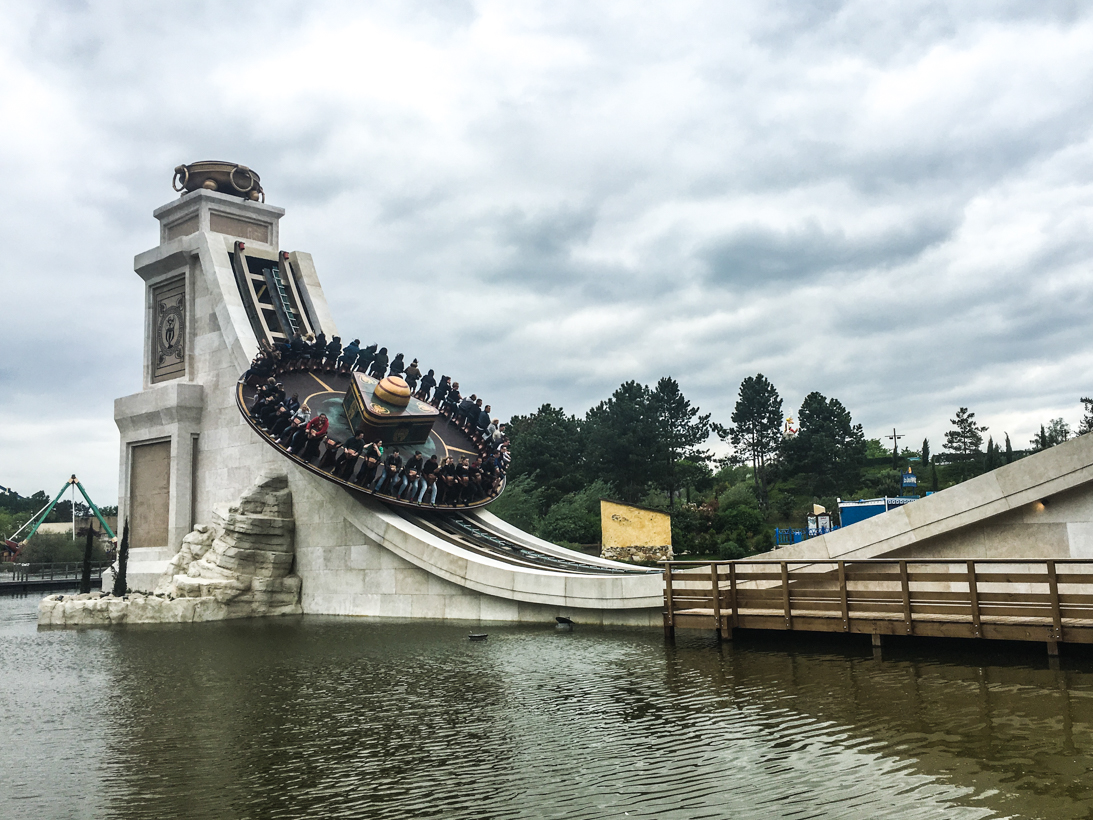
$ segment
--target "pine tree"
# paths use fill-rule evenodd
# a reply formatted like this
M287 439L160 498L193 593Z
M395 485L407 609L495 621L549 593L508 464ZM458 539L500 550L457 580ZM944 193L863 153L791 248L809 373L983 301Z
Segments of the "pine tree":
M728 429L718 426L714 428L720 437L731 442L740 461L750 461L760 503L765 506L767 499L768 467L781 441L782 423L782 401L775 387L761 373L747 378L740 385L738 398L731 417L734 426Z
M986 452L985 467L986 471L990 471L999 466L999 450L993 441L993 437L989 438Z
M1077 432L1078 436L1088 433L1093 432L1093 398L1084 397L1079 400L1083 403L1084 415L1079 425Z
M1005 435L1005 463L1009 464L1013 462L1013 451L1012 446L1007 432Z
M929 465L931 456L928 438L924 438L921 450L921 462L924 466Z
M692 406L682 393L677 382L670 377L662 377L652 395L652 400L656 409L659 431L657 447L661 469L658 483L662 486L669 498L669 507L674 506L674 500L683 483L687 468L680 466L680 462L686 461L702 467L710 461L710 451L700 448L709 438L711 431L710 414L701 415L699 409Z
M945 448L958 456L961 463L960 473L966 478L983 442L981 433L987 431L989 427L977 425L975 421L975 412L969 412L968 407L959 407L955 418L950 421L954 428L946 433Z

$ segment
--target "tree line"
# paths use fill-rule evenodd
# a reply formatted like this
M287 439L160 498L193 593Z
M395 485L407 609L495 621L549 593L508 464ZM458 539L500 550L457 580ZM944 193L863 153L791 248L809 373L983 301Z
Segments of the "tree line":
M880 439L868 439L843 402L814 391L806 396L791 423L776 387L761 373L742 381L727 427L688 401L673 377L663 377L653 387L629 380L580 418L548 403L531 414L514 416L507 425L512 457L508 488L489 509L512 523L551 541L573 545L592 545L600 539L599 498L608 498L671 511L675 552L738 558L772 548L774 526L801 526L814 503L835 511L837 498L862 498L901 494L901 474L913 466L919 474L920 489L937 490L1093 429L1093 400L1083 398L1084 417L1075 432L1059 418L1047 423L1026 449L1014 449L1006 433L1003 445L989 437L984 451L983 436L988 430L967 407L958 408L939 454L932 454L928 439L917 449L882 446ZM731 446L730 455L715 459L709 447L714 435Z

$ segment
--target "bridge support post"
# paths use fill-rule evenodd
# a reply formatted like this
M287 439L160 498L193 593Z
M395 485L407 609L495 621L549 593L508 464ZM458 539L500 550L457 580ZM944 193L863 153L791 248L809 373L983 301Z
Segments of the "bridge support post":
M883 659L883 648L884 642L881 634L875 632L871 634L871 642L874 660L879 661Z
M1048 656L1057 658L1059 655L1059 650L1058 641L1054 639L1049 639L1046 643L1047 652Z

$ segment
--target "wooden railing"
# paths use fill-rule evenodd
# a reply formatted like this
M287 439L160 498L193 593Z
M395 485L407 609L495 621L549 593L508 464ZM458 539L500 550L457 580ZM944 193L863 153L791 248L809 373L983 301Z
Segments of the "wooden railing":
M710 628L730 637L733 628L789 630L1042 641L1054 652L1058 642L1093 643L1093 559L926 561L881 559L811 561L745 560L718 562L665 561L664 626L669 635L677 628Z
M83 562L67 562L65 563L0 563L0 583L19 583L48 581L79 580L82 574ZM92 576L97 578L106 567L111 566L109 561L92 561L91 566Z

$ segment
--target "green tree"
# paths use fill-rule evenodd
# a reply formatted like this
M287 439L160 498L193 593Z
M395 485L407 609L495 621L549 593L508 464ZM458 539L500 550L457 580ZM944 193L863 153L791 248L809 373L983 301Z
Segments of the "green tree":
M659 482L667 494L670 507L674 505L674 500L681 488L693 485L695 474L693 469L685 467L684 463L703 468L710 461L710 452L700 447L709 439L711 431L710 414L701 415L699 409L692 406L682 393L677 382L670 377L662 377L650 397L657 414L658 439L656 445L662 468ZM690 477L691 485L685 482Z
M1062 417L1050 421L1047 426L1041 424L1039 433L1030 440L1032 450L1041 451L1057 445L1066 441L1072 436L1072 430Z
M490 506L490 512L519 528L528 532L536 532L541 509L541 488L536 486L533 477L525 474L514 477L510 475L504 491Z
M985 470L990 471L999 466L1000 462L999 450L993 441L993 437L988 438L985 463Z
M861 425L853 423L851 413L836 399L828 399L815 390L805 398L799 412L799 432L795 437L784 441L782 448L782 473L802 479L809 496L834 495L851 490L858 484L866 453L866 443Z
M590 544L597 543L601 540L600 499L613 497L614 489L604 481L596 480L581 490L567 495L551 507L540 523L537 535L550 541L576 544Z
M969 412L968 407L959 407L955 418L949 421L954 427L946 433L945 442L945 448L956 455L959 462L959 471L962 477L966 477L974 466L974 461L979 452L983 442L981 433L987 431L989 427L977 425L975 421L975 412Z
M731 417L733 427L726 429L717 425L716 431L723 440L729 439L740 462L750 461L760 504L766 506L769 478L768 469L782 439L782 401L775 387L761 373L747 378L740 385L738 398Z
M1080 400L1083 406L1084 414L1077 431L1078 436L1088 433L1093 432L1093 398L1083 397Z
M1013 451L1012 446L1007 432L1005 435L1005 463L1009 464L1013 462Z
M928 438L924 438L920 454L921 462L924 467L930 463L930 447Z
M509 437L512 460L509 471L510 480L522 477L529 477L535 486L523 485L525 492L531 494L536 489L540 490L534 496L540 514L565 495L581 488L581 452L580 425L578 419L549 404L544 404L535 412L526 416L513 416L506 429ZM510 488L502 496L509 494Z
M649 388L634 381L628 381L620 386L611 397L589 410L582 427L585 446L584 460L590 478L599 478L614 486L621 500L634 503L644 496L648 485L658 479L663 472L659 446L660 430L660 417Z

